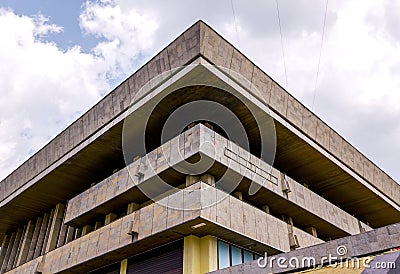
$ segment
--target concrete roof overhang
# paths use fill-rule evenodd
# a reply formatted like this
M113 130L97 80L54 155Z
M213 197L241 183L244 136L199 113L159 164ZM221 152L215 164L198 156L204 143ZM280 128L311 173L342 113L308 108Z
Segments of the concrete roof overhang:
M144 142L150 148L159 145L158 134L171 111L192 100L212 100L223 104L233 112L245 126L251 145L252 153L258 154L261 140L255 119L269 116L274 119L276 134L276 156L273 165L301 183L306 183L310 189L372 226L377 227L400 221L400 206L365 180L275 112L269 109L252 91L252 86L229 71L213 66L201 58L194 61L192 65L180 68L151 81L138 94L135 102L131 107L108 123L100 130L81 143L15 192L0 203L0 233L4 233L19 226L28 219L42 215L44 211L48 211L58 202L64 202L89 187L94 180L99 180L110 175L115 168L124 166L124 160L122 138L125 118L129 116L135 123L130 125L130 132L124 138L136 140L129 150L141 157L145 151L141 151ZM226 93L215 86L223 87L230 92ZM181 83L192 83L184 88ZM252 109L252 115L249 115L249 105ZM149 121L142 117L150 117ZM145 137L143 132L147 132Z

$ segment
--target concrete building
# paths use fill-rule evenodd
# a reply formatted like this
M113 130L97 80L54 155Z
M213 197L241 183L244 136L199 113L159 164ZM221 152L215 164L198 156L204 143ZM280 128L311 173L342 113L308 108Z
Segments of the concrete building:
M191 27L1 182L0 187L0 273L206 273L255 260L267 253L272 255L290 251L317 250L343 238L389 226L397 233L400 226L391 225L400 221L400 186L230 44L201 20Z

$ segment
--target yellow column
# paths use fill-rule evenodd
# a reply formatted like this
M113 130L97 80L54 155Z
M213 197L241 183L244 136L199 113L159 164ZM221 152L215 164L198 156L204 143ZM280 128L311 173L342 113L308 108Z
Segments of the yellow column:
M191 235L184 238L184 258L183 274L203 274L208 272L217 270L217 238L210 236L206 236L201 238Z
M127 267L128 259L125 259L121 261L120 274L126 274L127 270Z

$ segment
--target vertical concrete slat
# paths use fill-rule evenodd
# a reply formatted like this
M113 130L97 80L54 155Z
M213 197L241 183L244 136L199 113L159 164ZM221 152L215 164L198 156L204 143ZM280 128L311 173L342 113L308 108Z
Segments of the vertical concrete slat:
M23 229L18 229L17 233L16 234L14 243L11 251L9 260L7 266L6 271L11 270L13 266L16 259L17 252L19 247L23 231Z
M54 210L53 208L50 214L49 219L49 220L47 225L45 234L42 247L41 248L40 255L44 255L46 252L47 243L48 241L51 228L53 218L54 214Z
M13 247L15 241L16 233L17 232L13 232L11 235L10 239L5 255L2 265L1 270L0 268L0 273L4 273L6 270L8 263L8 262L10 258L11 251Z
M10 236L9 235L5 235L2 242L0 254L0 273L1 271L1 267L7 251L10 240Z
M39 235L43 218L42 217L38 217L36 221L35 227L30 244L28 254L26 260L27 261L29 261L33 259L34 254L36 245L37 245Z
M65 241L67 236L68 226L63 224L61 228L57 244L57 248L60 247L65 244Z
M27 225L22 241L21 246L19 253L18 258L16 262L16 266L18 266L26 262L27 257L31 241L32 241L32 237L34 232L35 224L33 220L30 220Z
M50 214L46 213L45 213L43 217L37 243L35 247L33 258L36 258L40 256L47 228L48 223L50 218Z
M65 241L65 245L66 244L70 242L74 239L75 229L74 227L68 226L67 233Z
M61 228L65 209L65 205L61 203L57 204L55 209L54 212L53 217L50 228L47 245L45 250L45 254L46 253L55 249L57 245L57 242L58 238Z

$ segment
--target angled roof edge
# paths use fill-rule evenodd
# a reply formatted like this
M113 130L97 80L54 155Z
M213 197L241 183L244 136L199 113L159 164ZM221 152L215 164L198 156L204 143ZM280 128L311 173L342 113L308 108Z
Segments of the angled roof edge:
M358 174L389 198L400 205L400 186L388 175L362 154L342 137L290 94L232 45L205 23L200 20L186 30L167 46L85 113L4 179L0 184L0 201L35 177L58 159L99 130L128 107L141 87L154 77L164 72L187 64L201 55L211 63L238 72L252 83L251 91L285 119Z

